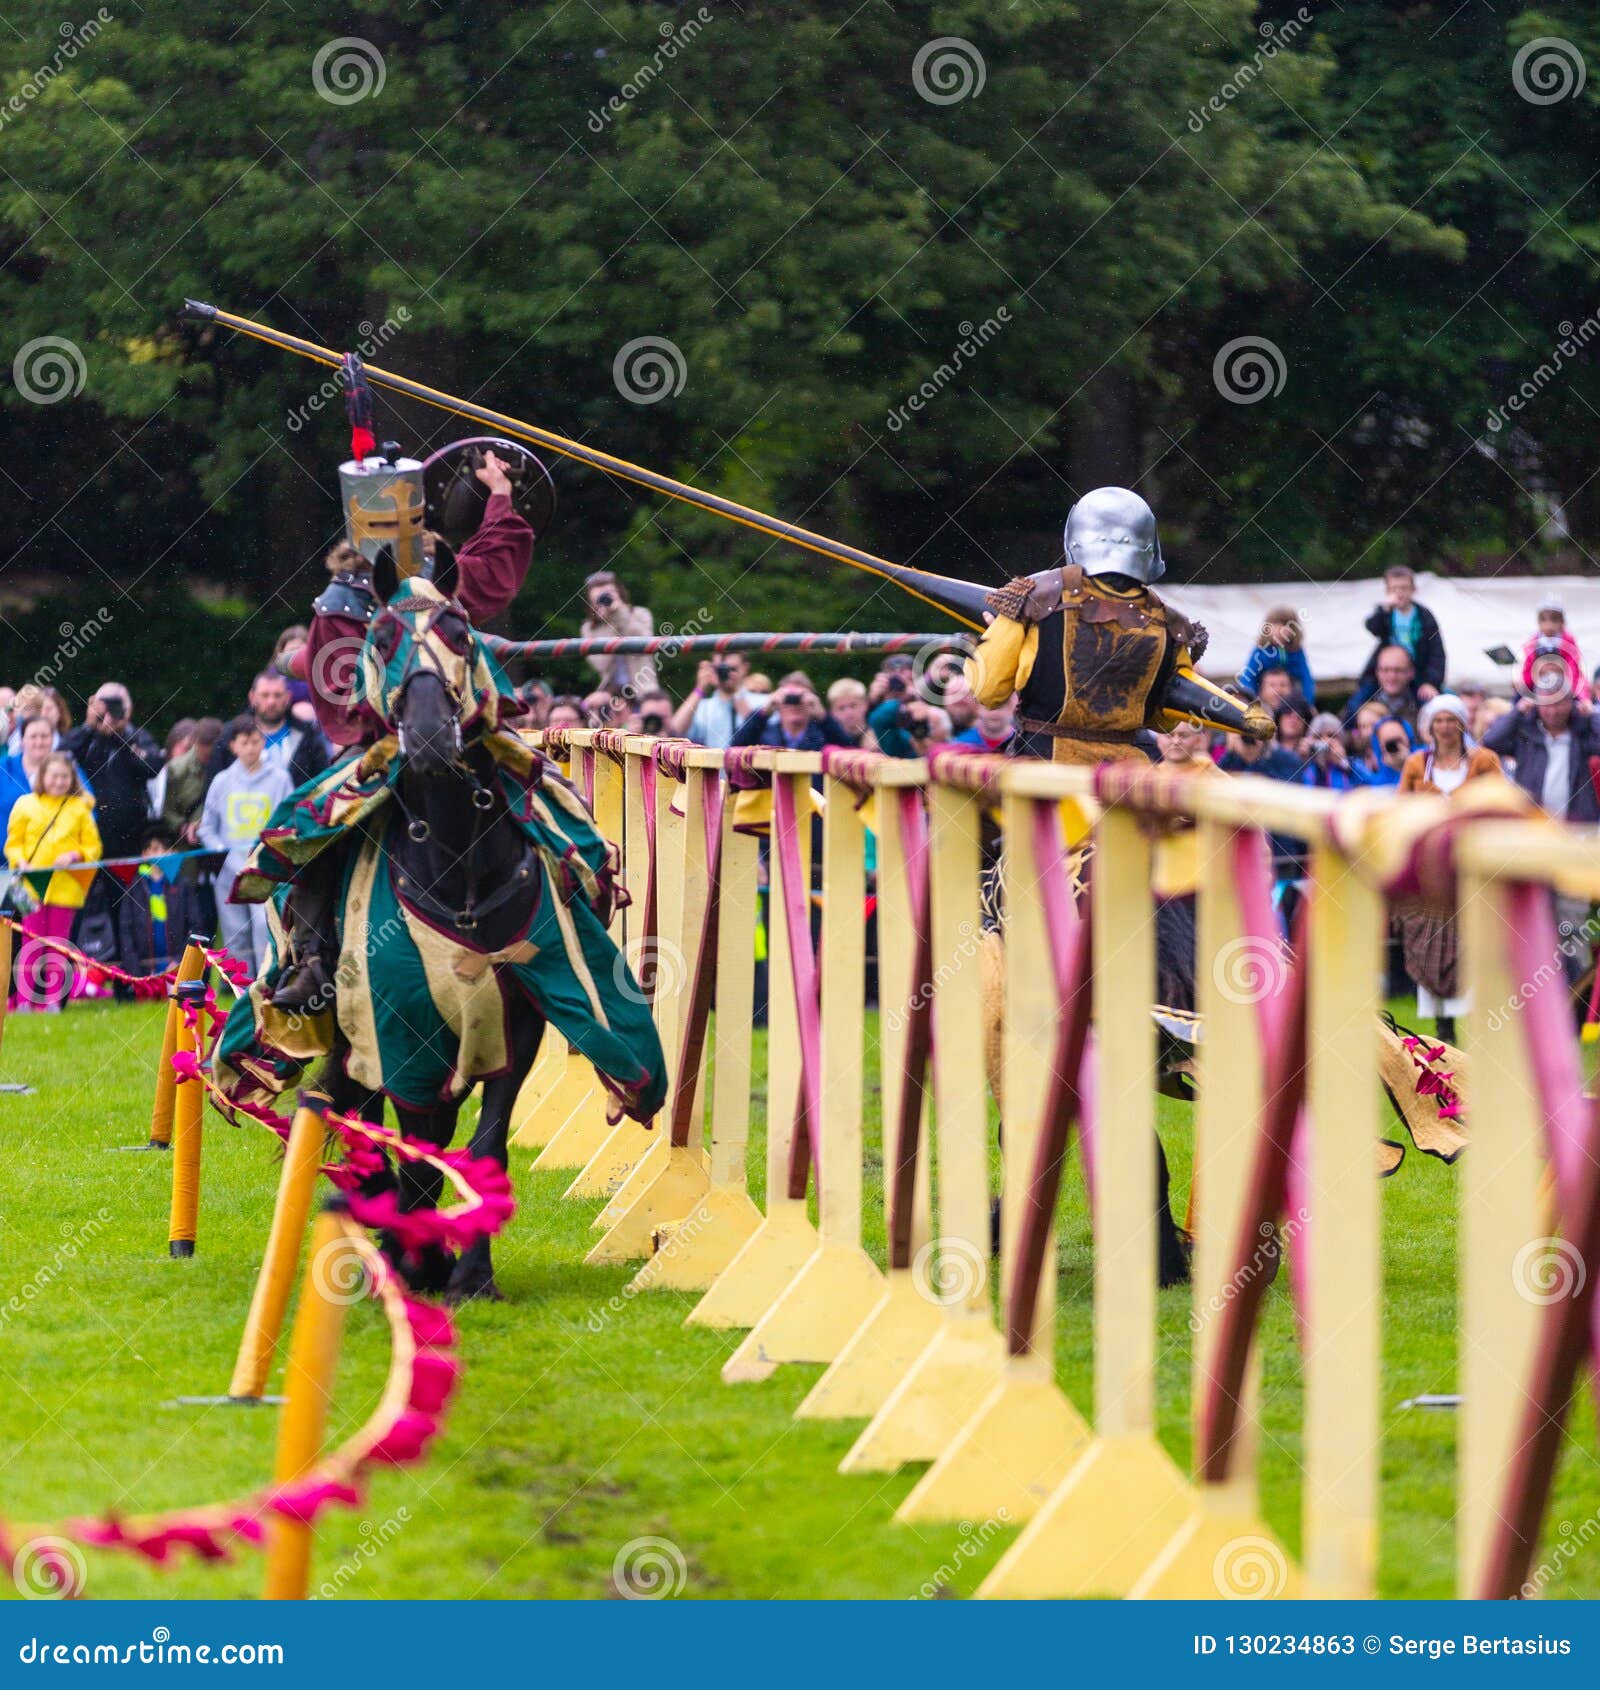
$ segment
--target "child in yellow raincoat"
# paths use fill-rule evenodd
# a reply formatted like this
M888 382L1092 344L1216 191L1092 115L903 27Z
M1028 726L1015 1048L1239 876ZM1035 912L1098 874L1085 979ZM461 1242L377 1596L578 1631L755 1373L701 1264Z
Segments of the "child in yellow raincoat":
M60 752L50 754L40 769L33 792L20 798L12 809L6 839L6 860L14 870L56 868L65 871L72 865L96 863L102 856L102 844L93 813L94 800L84 790L72 757ZM24 941L18 957L17 990L13 1008L57 1011L73 986L73 966L64 954L40 944L39 940L66 940L86 895L92 871L54 873L37 904L23 919Z

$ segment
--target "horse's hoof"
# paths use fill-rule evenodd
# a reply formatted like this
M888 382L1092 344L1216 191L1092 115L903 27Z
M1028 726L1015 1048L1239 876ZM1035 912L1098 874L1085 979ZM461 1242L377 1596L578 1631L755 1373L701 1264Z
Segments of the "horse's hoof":
M453 1280L446 1289L444 1294L446 1303L455 1306L471 1301L504 1302L504 1297L491 1274L486 1277L475 1277L461 1281Z
M380 1234L380 1247L387 1260L412 1291L420 1295L432 1295L447 1291L458 1262L456 1256L437 1245L431 1245L416 1253L409 1252L392 1232L385 1231Z

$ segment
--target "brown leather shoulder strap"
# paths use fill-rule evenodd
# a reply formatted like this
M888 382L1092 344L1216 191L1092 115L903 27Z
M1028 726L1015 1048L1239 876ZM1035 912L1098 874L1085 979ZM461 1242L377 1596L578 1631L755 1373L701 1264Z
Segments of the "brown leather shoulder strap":
M1085 576L1083 566L1068 562L1060 572L1062 598L1081 596L1084 589Z

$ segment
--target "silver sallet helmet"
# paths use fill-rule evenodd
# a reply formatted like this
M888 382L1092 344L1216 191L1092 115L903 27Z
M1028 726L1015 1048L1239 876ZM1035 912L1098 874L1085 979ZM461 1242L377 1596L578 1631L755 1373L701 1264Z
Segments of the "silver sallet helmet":
M1120 574L1150 586L1166 573L1154 513L1140 495L1122 487L1106 486L1087 492L1071 508L1063 530L1066 560L1081 567L1087 575Z

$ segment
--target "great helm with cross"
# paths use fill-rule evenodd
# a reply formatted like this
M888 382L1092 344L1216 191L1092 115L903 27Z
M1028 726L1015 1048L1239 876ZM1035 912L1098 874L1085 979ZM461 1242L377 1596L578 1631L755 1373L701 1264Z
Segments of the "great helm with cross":
M475 474L493 451L504 466L514 505L539 535L547 528L555 503L555 487L547 469L523 444L489 435L456 441L433 452L425 461L403 456L398 442L386 441L378 449L372 430L372 395L359 355L349 352L342 360L341 371L351 429L351 457L339 470L341 503L348 541L372 565L386 549L400 580L419 574L441 537L450 549L460 546L475 533L486 511L487 490Z

